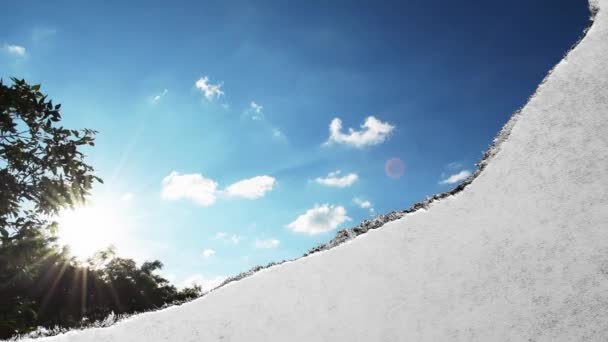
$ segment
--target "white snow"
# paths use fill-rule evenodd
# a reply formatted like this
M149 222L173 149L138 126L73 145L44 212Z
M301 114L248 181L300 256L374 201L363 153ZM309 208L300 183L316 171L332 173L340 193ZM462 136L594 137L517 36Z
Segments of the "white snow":
M510 121L511 133L505 141L497 145L485 168L468 187L458 194L433 203L428 210L420 210L332 249L261 271L250 277L228 284L193 302L159 311L138 315L109 327L75 331L44 339L50 341L250 341L583 341L605 341L608 336L608 0L595 0L591 3L600 8L594 23L581 43L558 64L523 110Z

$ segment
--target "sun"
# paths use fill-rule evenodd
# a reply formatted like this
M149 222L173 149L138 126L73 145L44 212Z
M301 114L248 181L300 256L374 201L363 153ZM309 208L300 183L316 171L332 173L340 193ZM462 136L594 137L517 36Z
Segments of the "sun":
M122 229L123 225L116 209L109 206L102 206L93 204L62 211L57 218L58 226L58 242L62 245L68 246L72 255L83 261L90 257L96 252L111 245L115 245L120 242L121 237L120 233Z

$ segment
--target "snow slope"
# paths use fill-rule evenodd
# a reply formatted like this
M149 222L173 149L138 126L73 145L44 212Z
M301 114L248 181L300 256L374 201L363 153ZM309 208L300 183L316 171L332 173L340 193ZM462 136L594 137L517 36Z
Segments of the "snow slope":
M432 203L427 210L420 210L331 249L261 271L250 277L229 284L198 300L179 306L135 316L111 327L75 331L41 340L56 341L261 341L582 341L604 341L608 339L608 0L596 0L591 3L599 9L594 23L581 43L558 64L527 105L509 122L512 127L507 139L496 146L485 168L461 193Z

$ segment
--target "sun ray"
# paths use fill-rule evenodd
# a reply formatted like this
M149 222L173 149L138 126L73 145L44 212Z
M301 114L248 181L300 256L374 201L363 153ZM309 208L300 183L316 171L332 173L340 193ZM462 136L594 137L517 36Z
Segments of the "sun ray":
M63 262L60 267L60 270L55 275L52 283L44 297L40 306L39 313L43 312L52 296L57 286L69 264L68 262ZM53 266L53 270L51 270L51 272L57 268Z

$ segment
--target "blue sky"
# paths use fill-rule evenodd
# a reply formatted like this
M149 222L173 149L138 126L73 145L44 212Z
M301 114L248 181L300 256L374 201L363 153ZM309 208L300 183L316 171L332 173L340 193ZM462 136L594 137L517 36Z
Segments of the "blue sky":
M0 32L0 76L24 78L31 83L40 83L53 100L62 104L65 126L98 129L97 145L86 152L106 184L95 187L93 200L100 208L87 217L97 224L83 225L75 235L83 246L96 246L90 241L116 243L119 254L163 260L165 275L180 285L190 279L213 281L267 262L297 257L310 248L333 237L335 230L352 226L371 215L404 208L432 194L448 190L469 173L511 113L522 106L546 74L581 35L589 17L586 1L424 1L331 1L282 2L278 1L180 1L171 3L156 1L52 1L2 2L0 9L5 14ZM392 160L389 174L386 169L387 160Z

